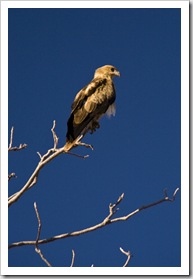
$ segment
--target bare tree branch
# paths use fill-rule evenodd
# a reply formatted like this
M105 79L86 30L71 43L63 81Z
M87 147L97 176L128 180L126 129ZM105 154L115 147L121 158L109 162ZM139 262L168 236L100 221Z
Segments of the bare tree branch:
M74 250L72 250L72 259L70 267L73 267L74 264L75 254Z
M100 223L82 230L62 234L54 236L50 238L44 239L38 241L38 244L43 244L55 241L56 240L65 238L70 237L72 237L91 232L92 231L97 230L107 225L109 225L113 223L121 221L125 221L127 220L136 214L145 209L155 206L164 202L173 202L177 193L180 189L178 187L174 192L172 198L170 198L167 196L157 201L147 205L145 205L137 209L125 216L120 217L112 219L111 218L117 211L116 207L122 200L124 196L124 194L121 195L118 199L116 203L112 205L111 203L109 206L109 213L105 219ZM21 242L16 242L9 245L9 248L12 248L25 245L35 245L35 241L19 241Z
M54 149L56 149L58 144L59 139L56 134L54 130L56 125L56 121L54 119L53 124L53 126L51 130L53 135L54 145Z
M120 209L115 207L122 201L122 200L124 196L124 193L122 193L122 195L118 198L117 202L112 205L110 202L109 207L109 215L105 218L103 222L106 223L110 222L110 218Z
M161 199L157 201L147 205L142 206L136 210L125 216L117 218L114 218L112 221L111 219L111 223L119 221L125 221L137 213L143 210L157 205L164 202L168 201L173 202L175 199L176 195L179 190L179 188L176 188L176 189L173 194L171 199L168 197L166 191L164 191L164 198Z
M17 178L16 174L13 172L14 173L10 173L8 176L8 182L11 178L15 177L13 178Z
M125 267L128 265L128 264L132 256L131 252L129 250L128 252L124 251L120 246L120 251L127 256L127 259L124 265L122 266Z
M36 202L34 202L34 207L36 214L38 222L38 230L36 239L35 244L35 251L39 254L41 258L47 265L47 266L51 267L52 266L44 256L38 246L38 244L41 232L42 225L41 224L40 216L38 211Z
M8 202L8 206L10 206L18 200L25 192L25 191L29 189L37 183L39 171L44 167L44 165L62 153L63 153L63 148L61 148L58 150L48 158L47 159L43 161L44 157L43 159L44 155L41 159L37 165L37 166L31 176L21 190L9 197Z
M41 232L42 226L42 225L39 212L37 206L36 202L34 202L34 207L38 222L38 230L36 239L35 244L35 250L39 255L44 262L45 262L47 266L52 267L52 266L49 261L45 258L41 250L38 246L38 244ZM73 267L74 266L75 254L74 250L72 250L72 258L70 267Z
M10 149L12 147L13 139L14 127L12 126L11 130L10 139L10 143L8 149Z
M85 155L83 156L75 153L69 152L67 152L67 154L75 156L79 158L85 159L89 157L89 155Z
M56 125L56 121L54 120L52 129L51 129L54 141L54 147L50 149L43 155L41 155L38 151L37 154L39 155L40 159L34 171L31 176L21 190L15 193L9 197L8 202L8 206L10 206L14 203L28 190L37 183L39 173L42 168L48 163L61 154L65 153L67 154L76 156L83 159L88 158L88 155L84 156L78 155L79 154L70 153L69 150L73 148L73 146L72 145L70 149L66 149L65 146L61 148L58 149L56 148L58 144L58 137L57 137L55 132L54 129ZM12 134L10 143L12 144L12 140L13 136ZM75 145L74 147L76 147L77 145L78 144L74 142L75 143L71 143Z
M68 152L72 149L78 146L83 146L87 148L92 148L90 149L94 150L93 146L90 144L85 143L81 142L81 140L84 136L85 135L80 135L79 137L72 142L66 142L65 146L64 147L64 152Z
M8 151L18 151L27 147L27 144L20 144L19 147L15 146L15 147L12 146L13 142L14 127L11 128L10 140L9 147L8 146Z

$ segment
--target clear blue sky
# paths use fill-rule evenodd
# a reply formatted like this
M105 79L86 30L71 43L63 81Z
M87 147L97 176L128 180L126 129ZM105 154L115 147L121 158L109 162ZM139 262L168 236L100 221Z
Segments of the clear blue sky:
M115 217L125 215L139 207L162 198L165 187L171 196L176 187L180 187L181 176L180 159L180 94L180 30L181 20L180 9L9 9L9 132L13 125L15 129L13 145L28 144L27 149L9 155L9 172L15 172L18 179L12 179L9 184L10 195L23 186L37 165L39 158L36 152L43 154L53 146L51 130L53 120L56 120L56 132L59 138L59 147L65 144L66 123L70 113L70 107L76 93L92 80L95 69L106 64L113 64L121 73L121 78L114 78L117 94L117 112L115 117L102 119L100 129L92 135L87 135L84 140L93 145L94 151L79 147L73 151L79 154L90 154L89 158L84 160L68 155L61 155L42 169L37 184L16 203L9 208L9 243L24 240L35 240L37 232L37 221L33 206L36 200L42 222L42 238L85 228L100 222L108 215L109 202L115 202L121 194L126 193ZM61 240L41 246L42 251L53 266L69 266L71 261L71 249L76 250L75 266L123 266L126 257L119 251L119 247L131 251L134 256L130 262L130 266L141 267L181 266L180 235L180 192L173 203L165 203L140 213L126 222L120 222L91 233L77 237ZM9 266L46 266L31 246L26 246L9 250Z

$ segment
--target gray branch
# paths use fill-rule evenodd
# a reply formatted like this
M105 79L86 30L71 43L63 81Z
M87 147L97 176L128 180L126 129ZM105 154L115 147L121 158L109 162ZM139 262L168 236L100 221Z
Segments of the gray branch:
M57 149L58 142L58 138L54 130L54 129L56 125L55 119L53 122L53 126L51 130L52 132L54 143L54 147L48 150L43 156L38 152L37 153L40 158L40 160L37 165L34 171L26 183L21 190L15 193L8 198L8 206L10 206L18 200L25 192L31 188L36 184L38 180L38 176L41 169L55 158L61 154L67 154L76 156L83 159L88 158L88 155L84 156L83 156L69 152L70 149L77 146L77 142L72 143L71 147L67 149L66 148L65 146ZM11 134L10 146L12 146L13 132Z
M111 203L109 206L109 213L105 219L100 223L82 230L62 234L58 235L45 239L38 240L38 245L47 243L55 241L59 239L63 239L65 238L78 236L87 233L97 230L107 225L113 224L113 223L121 221L125 221L141 211L165 202L173 202L175 199L176 195L179 190L179 188L177 188L174 192L172 198L170 198L166 195L164 195L164 198L152 203L141 207L128 214L128 215L112 219L111 217L117 212L116 206L123 200L124 194L123 194L118 198L117 202L112 205ZM22 241L13 243L9 245L9 249L12 248L20 246L29 245L34 245L37 243L36 242L32 240L33 241Z

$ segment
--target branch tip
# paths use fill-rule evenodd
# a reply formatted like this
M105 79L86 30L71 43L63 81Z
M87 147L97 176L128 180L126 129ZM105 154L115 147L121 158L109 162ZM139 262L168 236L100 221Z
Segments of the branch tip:
M8 182L11 178L15 177L13 178L17 178L16 174L13 172L14 173L10 173L8 176Z
M8 150L12 148L13 136L14 130L14 126L12 126L11 131L10 137L10 141Z
M129 251L124 251L121 247L119 248L121 252L127 256L127 259L124 265L122 266L125 267L128 265L128 264L132 256L131 252Z
M74 250L72 248L72 259L70 267L73 267L74 264L75 254Z
M122 193L118 200L120 202L124 197L124 193Z
M41 161L42 158L42 154L41 156L40 152L37 152L37 153L40 158Z
M89 155L85 155L84 158L85 159L89 157Z
M53 125L51 129L51 131L54 130L54 129L56 125L56 121L54 119L53 121Z
M173 194L173 199L175 199L177 192L181 189L179 187L177 188L176 189Z
M41 223L40 217L37 206L36 202L34 202L34 207L38 222L38 230L36 239L35 244L35 250L39 255L43 261L47 264L47 266L51 267L52 266L44 256L41 251L39 247L38 248L38 244L40 236L42 226Z
M164 196L165 200L167 200L173 202L175 200L177 192L181 189L179 188L180 187L176 188L172 196L172 198L169 198L166 191L167 189L164 190Z
M53 137L54 143L54 149L55 151L58 145L59 138L57 136L55 131L54 130L56 126L56 122L54 119L53 124L53 125L51 129Z
M90 156L88 155L84 155L84 156L74 153L68 151L68 152L65 153L68 154L82 159L86 159Z

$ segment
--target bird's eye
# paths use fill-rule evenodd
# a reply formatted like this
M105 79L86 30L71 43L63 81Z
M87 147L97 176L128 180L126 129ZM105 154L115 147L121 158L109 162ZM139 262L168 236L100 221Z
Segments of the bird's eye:
M111 68L111 71L114 72L116 70L113 68Z

